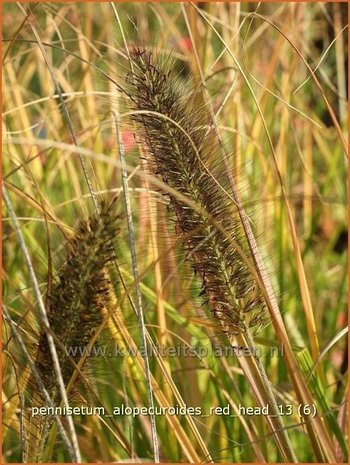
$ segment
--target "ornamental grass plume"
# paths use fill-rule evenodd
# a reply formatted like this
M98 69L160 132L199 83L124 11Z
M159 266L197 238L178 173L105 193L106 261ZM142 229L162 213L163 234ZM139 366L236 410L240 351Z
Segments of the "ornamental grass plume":
M99 214L95 214L80 223L74 236L66 243L67 253L66 261L60 270L48 296L48 307L47 311L50 328L55 338L61 370L65 386L69 386L78 364L80 370L83 374L88 375L88 364L85 360L86 356L85 349L90 348L98 329L107 315L107 309L110 299L110 288L111 284L108 272L108 268L114 256L112 238L117 234L117 217L114 212L114 201L110 204L103 203ZM49 349L46 333L44 329L40 331L35 363L42 381L54 405L59 406L62 400ZM42 461L44 457L49 435L54 422L51 417L38 417L29 420L27 447L27 461ZM45 404L43 397L33 377L32 406L40 406ZM69 398L73 401L77 399L82 402L79 392L82 385L80 376L71 386Z
M176 216L177 231L186 238L186 249L191 258L194 270L202 279L202 295L206 296L211 308L223 331L228 334L240 334L250 328L258 329L264 322L267 314L264 299L246 262L251 259L248 245L238 211L234 204L228 197L225 181L217 181L215 174L218 170L217 161L217 150L219 146L214 128L210 128L209 112L205 107L199 106L195 91L189 96L181 92L181 84L169 74L173 63L155 61L151 53L135 49L133 55L133 69L134 93L130 93L133 109L143 113L132 116L141 128L139 135L140 142L146 146L152 172L160 177L164 183L189 200L196 208L192 207L175 195L170 195L171 206Z
M128 76L128 93L138 138L151 173L159 177L168 188L166 190L175 219L177 232L183 237L187 256L201 281L203 298L208 303L218 327L228 338L232 346L235 341L250 348L251 356L247 359L238 358L260 405L269 404L272 415L267 418L283 457L288 461L296 461L289 439L280 419L275 398L261 362L255 358L252 337L267 320L266 302L253 272L254 264L238 207L229 192L229 179L226 171L221 169L222 149L209 109L203 102L199 87L193 85L191 92L185 92L183 83L177 77L174 71L174 62L169 58L154 57L153 53L135 47L131 54L131 71Z

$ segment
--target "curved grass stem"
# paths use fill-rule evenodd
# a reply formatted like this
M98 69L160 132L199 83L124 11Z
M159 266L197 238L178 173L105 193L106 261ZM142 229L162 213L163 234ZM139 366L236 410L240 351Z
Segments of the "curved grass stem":
M129 194L127 173L125 169L125 156L123 142L122 142L117 114L114 113L115 124L118 143L118 151L121 162L122 180L127 218L129 241L134 279L135 290L137 298L137 311L139 320L142 344L141 352L144 360L147 388L149 407L154 411L154 400L149 361L148 355L148 351L142 299L142 295L140 287L135 245L135 237L132 214ZM157 434L156 418L154 414L150 415L154 461L159 464L159 450Z
M271 385L266 373L263 365L259 357L255 355L257 353L253 339L248 328L246 332L234 337L229 337L230 342L233 347L237 345L248 348L249 356L238 357L242 369L250 383L252 389L257 400L261 407L268 407L268 412L266 419L274 435L276 442L285 461L294 463L298 462L297 458L290 441L286 430L284 427L279 411L276 399L272 390Z

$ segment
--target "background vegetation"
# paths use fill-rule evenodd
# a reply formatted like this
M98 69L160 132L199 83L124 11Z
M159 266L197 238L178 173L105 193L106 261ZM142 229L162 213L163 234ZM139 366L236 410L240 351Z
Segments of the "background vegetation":
M44 298L51 275L54 279L66 256L63 233L71 236L81 220L94 211L86 175L98 197L123 195L117 139L112 111L120 113L120 129L126 157L136 251L146 326L155 345L167 347L186 345L199 352L222 343L211 316L202 306L199 283L185 257L172 223L168 220L167 199L144 173L125 99L118 94L116 82L124 84L129 68L124 43L142 45L176 57L176 71L186 87L189 78L206 83L221 135L230 157L244 207L250 216L264 262L274 288L294 355L322 419L337 461L345 461L347 356L346 339L346 183L347 159L344 149L347 138L347 3L291 3L274 4L240 3L114 3L71 3L23 4L4 4L3 25L3 180L17 217ZM210 415L201 417L156 417L161 461L223 461L228 462L281 461L281 455L263 417ZM256 406L250 385L235 356L216 357L209 353L202 357L149 356L156 405L200 405L205 413L214 406ZM136 457L153 460L150 420L146 417L90 417L74 418L83 461L128 461ZM6 206L3 213L3 303L34 355L40 322L32 280ZM31 403L28 366L4 318L3 409L4 462L22 462L23 433L21 421ZM293 405L293 415L282 418L299 462L318 461L316 440L310 437L296 410L299 404L276 329L268 323L254 339L279 403ZM133 406L148 405L145 372L140 358L134 357L94 357L91 370L83 376L107 411L121 404ZM114 289L118 296L117 317L106 325L102 346L140 347L139 323L122 289ZM129 237L123 202L119 201L118 261L130 296L135 299ZM51 435L52 459L59 462L71 460L58 435ZM270 356L272 346L280 348L280 356ZM309 374L317 361L317 376ZM87 397L87 404L96 405L96 399ZM87 172L83 171L79 155L83 158Z

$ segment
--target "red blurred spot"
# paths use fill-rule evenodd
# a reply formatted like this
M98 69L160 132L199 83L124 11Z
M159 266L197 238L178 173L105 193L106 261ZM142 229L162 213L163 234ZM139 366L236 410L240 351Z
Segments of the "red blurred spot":
M181 38L179 41L179 46L183 51L187 52L191 52L192 50L192 42L190 38L191 37L184 37L186 38Z
M340 313L337 319L337 325L339 328L343 328L346 325L347 321L347 317L345 313Z
M338 369L341 365L343 360L343 353L340 351L333 351L331 357L332 364L334 364Z
M135 147L136 144L133 132L131 131L124 131L122 134L122 141L126 152L130 150Z

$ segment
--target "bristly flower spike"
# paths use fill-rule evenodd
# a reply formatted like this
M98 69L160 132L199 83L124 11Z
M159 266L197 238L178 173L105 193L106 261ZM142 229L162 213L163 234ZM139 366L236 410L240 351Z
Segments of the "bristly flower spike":
M249 328L257 328L265 321L266 313L264 299L242 255L251 260L248 246L236 205L226 196L225 190L216 180L213 171L217 170L213 154L219 147L214 130L208 129L209 117L205 108L198 106L198 100L194 92L188 97L181 91L180 84L170 76L172 64L154 60L152 53L143 50L135 49L133 53L133 88L131 93L133 109L143 113L132 116L140 128L140 142L146 145L152 171L174 190L187 197L198 209L193 209L174 195L170 195L171 205L176 216L178 232L186 237L186 250L191 254L194 271L201 277L203 292L208 298L213 312L223 331L229 334L238 334L244 332Z
M256 331L264 325L267 315L265 299L254 273L254 262L237 205L228 194L229 179L225 170L220 171L221 147L211 121L210 113L195 90L186 95L172 71L173 63L154 58L152 53L144 50L134 49L132 56L133 67L130 94L132 108L135 112L132 117L138 128L139 141L144 147L152 174L157 175L169 188L170 204L176 218L176 227L179 234L183 236L187 253L195 272L201 279L203 294L208 302L220 329L225 333L232 345L235 339L250 349L252 356L239 361L248 378L258 381L250 384L260 405L270 404L272 408L273 415L267 419L283 457L288 461L297 461L290 442L279 416L277 403L261 362L253 356L255 352L250 330Z

